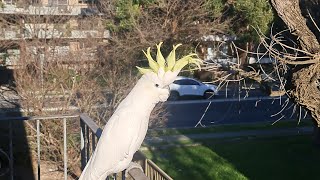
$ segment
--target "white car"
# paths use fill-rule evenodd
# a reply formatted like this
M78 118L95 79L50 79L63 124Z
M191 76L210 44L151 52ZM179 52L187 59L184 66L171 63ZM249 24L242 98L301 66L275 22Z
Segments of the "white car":
M179 75L173 83L169 85L170 91L170 95L169 100L177 100L182 96L201 96L206 99L210 98L217 94L218 94L218 90L217 86L210 84L205 84L199 81L192 78L183 77Z

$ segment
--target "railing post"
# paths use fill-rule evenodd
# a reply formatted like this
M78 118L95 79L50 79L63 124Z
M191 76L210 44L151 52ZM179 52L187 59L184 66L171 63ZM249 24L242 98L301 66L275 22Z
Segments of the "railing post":
M85 124L82 120L80 116L80 124L81 130L80 128L81 133L80 131L81 141L81 170L84 170L87 161L86 160L86 148L85 139L86 135L85 137L86 131L85 133L86 127L85 129Z
M90 132L89 134L90 130L89 128L86 124L85 129L86 127L86 135L85 139L86 147L86 163L89 161L90 157Z
M125 171L122 171L121 175L122 173L121 177L122 175L122 180L126 180L125 173Z
M145 164L144 169L145 174L147 177L151 177L148 175L150 174L149 171L147 160L146 158L144 161L144 166Z
M64 130L63 134L64 138L64 179L67 180L67 163L68 159L67 158L67 129L66 122L66 118L63 118L63 126Z
M92 131L91 130L92 142L92 154L95 150L96 144L96 136L94 132Z
M13 142L12 124L12 120L9 120L9 155L10 159L9 162L10 174L10 178L11 180L15 179L12 177L14 177L13 162L13 144L12 140Z
M38 174L37 173L38 180L40 180L40 120L38 119L36 120L37 134L37 172Z

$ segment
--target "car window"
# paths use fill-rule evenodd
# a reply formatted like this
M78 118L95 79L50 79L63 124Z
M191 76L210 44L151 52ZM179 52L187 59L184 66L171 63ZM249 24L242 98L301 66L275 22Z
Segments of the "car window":
M177 80L173 82L174 84L183 85L198 85L200 84L196 81L187 79L180 79L182 80Z
M172 83L179 85L183 85L183 80L176 80Z
M186 85L199 85L199 83L193 80L186 80Z

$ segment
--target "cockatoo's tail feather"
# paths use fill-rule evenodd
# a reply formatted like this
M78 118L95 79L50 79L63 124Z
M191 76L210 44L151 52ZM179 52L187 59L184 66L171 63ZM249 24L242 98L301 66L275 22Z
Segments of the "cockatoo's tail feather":
M193 64L197 65L200 70L201 66L200 66L202 62L198 57L197 59L197 54L193 53L183 57L181 59L177 60L176 59L176 55L175 51L178 47L182 45L182 44L175 45L170 53L166 59L166 61L161 52L161 48L162 42L161 42L157 45L157 49L156 62L152 57L150 51L151 48L149 47L146 52L143 51L148 60L150 68L145 68L137 67L139 71L143 74L145 74L149 72L153 72L157 74L158 74L159 70L164 70L165 72L172 71L170 72L179 71L188 64Z

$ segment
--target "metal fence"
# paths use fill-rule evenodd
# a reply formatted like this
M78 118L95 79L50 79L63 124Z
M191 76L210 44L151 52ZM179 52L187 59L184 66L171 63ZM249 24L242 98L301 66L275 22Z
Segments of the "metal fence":
M40 121L54 120L54 119L63 121L63 165L64 179L67 180L68 179L68 175L67 132L67 120L80 118L81 160L81 169L83 170L86 164L89 160L91 155L94 151L97 143L102 133L102 129L86 114L82 114L80 115L61 115L41 117L10 117L0 118L0 122L7 121L9 124L8 130L9 144L9 152L7 155L0 147L0 155L3 154L8 160L8 172L5 173L10 173L9 177L10 180L14 180L14 166L13 143L13 129L12 125L14 121L36 121L36 139L37 143L36 147L37 157L37 168L36 179L39 180L41 179L41 138L41 128ZM128 173L131 177L131 179L138 180L171 180L173 179L163 171L154 163L139 152L142 157L143 162L142 167L144 167L146 175L139 169L131 169ZM126 180L125 171L119 173L109 177L106 179L119 179ZM1 167L1 163L0 161L0 169ZM1 180L1 173L0 178Z
M145 172L146 176L150 178L152 180L174 180L168 175L152 161L148 159L145 159Z
M36 121L36 128L37 148L37 179L40 180L41 178L40 170L41 166L41 162L40 158L41 156L40 135L40 121L45 120L63 119L63 147L64 175L64 179L67 180L68 166L67 161L68 163L67 148L67 119L79 117L78 115L58 115L56 116L36 117L10 117L0 118L0 122L7 121L8 121L9 125L9 155L8 154L9 161L9 174L10 180L14 180L14 166L13 145L13 129L12 125L14 121Z

